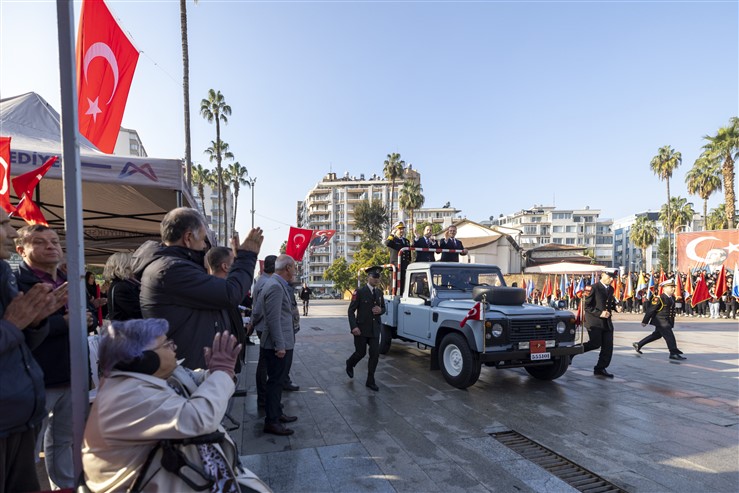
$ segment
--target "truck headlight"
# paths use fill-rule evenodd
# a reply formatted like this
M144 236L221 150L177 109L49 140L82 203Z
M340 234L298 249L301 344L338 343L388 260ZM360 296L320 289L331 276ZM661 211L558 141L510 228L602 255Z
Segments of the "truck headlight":
M495 323L492 327L492 335L495 337L499 337L502 335L503 331L503 326L499 323Z
M559 321L557 324L556 329L559 334L563 334L564 333L566 329L566 325L564 321Z

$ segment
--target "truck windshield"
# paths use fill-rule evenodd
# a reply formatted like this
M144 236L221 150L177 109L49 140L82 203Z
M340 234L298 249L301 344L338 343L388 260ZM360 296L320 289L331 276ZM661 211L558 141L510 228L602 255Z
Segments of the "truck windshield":
M484 268L437 268L434 266L432 273L432 281L435 287L439 290L447 290L470 291L476 286L486 285L489 286L506 286L503 277L499 269L490 267Z

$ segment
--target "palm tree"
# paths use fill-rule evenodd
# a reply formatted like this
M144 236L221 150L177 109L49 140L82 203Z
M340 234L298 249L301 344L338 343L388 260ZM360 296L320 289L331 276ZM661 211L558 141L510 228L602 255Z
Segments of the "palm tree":
M241 166L239 162L232 162L227 169L230 179L230 183L233 187L234 199L234 204L232 212L232 231L235 231L235 225L239 194L241 185L251 187L250 183L247 179L248 173L247 168Z
M389 210L389 223L392 228L393 221L393 210L395 186L395 181L404 176L405 162L401 158L400 153L387 154L387 158L384 162L384 166L383 171L385 178L391 181L390 205Z
M408 225L408 231L413 231L412 225L414 224L414 211L422 207L425 201L420 184L410 180L406 180L399 192L399 207L408 212L410 217L410 225Z
M718 163L712 161L704 154L695 161L694 166L690 169L686 175L686 182L689 194L698 195L703 201L703 219L704 229L707 229L707 202L711 195L716 191L721 191L722 186L721 177L721 172Z
M711 210L711 211L707 219L707 230L715 230L726 229L728 224L727 219L725 213L725 207L720 206Z
M200 114L210 123L216 122L216 140L213 142L221 142L220 135L220 122L222 121L227 124L229 119L226 117L231 115L231 107L227 105L221 92L210 89L207 98L201 100L200 109ZM222 179L222 157L219 149L216 149L216 159L218 184L217 189L219 195L218 200L219 209L224 210L221 193L223 180ZM224 237L219 234L219 239Z
M670 190L669 181L672 176L673 171L681 164L682 160L681 153L673 150L670 145L659 148L657 155L653 157L650 163L651 170L662 180L666 181L668 210L667 208L667 222L671 224L670 197ZM667 231L668 243L668 253L671 249L670 230ZM667 270L671 270L669 264Z
M736 223L735 216L736 202L734 186L734 164L736 159L739 158L739 118L732 116L729 126L720 128L715 136L707 136L702 137L709 142L703 146L709 159L717 163L721 163L721 168L723 179L723 189L725 197L725 201L724 205L728 228L733 229Z
M638 216L635 223L632 227L630 233L630 239L635 245L641 249L642 257L642 263L641 268L646 270L646 249L653 244L657 237L658 233L657 227L653 221L649 220L647 216L643 215L644 216Z
M667 219L667 213L668 209L667 204L663 204L661 208L659 218L667 230L669 235L673 234L677 228L683 225L691 225L694 217L695 212L692 207L692 203L687 202L687 199L679 196L671 197L671 202L669 206L670 215L670 220ZM673 252L667 252L672 256Z
M186 0L180 0L180 13L181 35L183 66L183 95L184 113L185 135L185 153L186 175L186 181L189 189L192 185L193 178L191 148L190 121L190 110L189 106L190 102L189 93L189 58L188 37ZM198 0L193 0L196 4Z
M200 164L198 164L193 167L192 182L197 186L199 197L200 197L203 214L206 214L206 211L204 201L204 188L206 184L208 184L211 179L212 171L204 167Z
M225 219L226 215L226 199L224 195L224 170L221 169L221 174L216 173L212 188L216 191L218 199L219 221L217 235L219 241L226 241L225 237L227 233L226 223ZM221 141L211 141L211 146L204 151L209 157L209 162L221 162L225 159L234 160L234 154L230 152L228 143ZM224 229L221 231L221 226Z

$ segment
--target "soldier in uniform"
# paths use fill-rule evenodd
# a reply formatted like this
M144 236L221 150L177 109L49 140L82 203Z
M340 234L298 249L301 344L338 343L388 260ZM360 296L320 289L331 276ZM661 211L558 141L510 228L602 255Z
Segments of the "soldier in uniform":
M384 244L390 249L390 263L397 266L399 252L402 248L411 246L409 240L405 237L406 233L405 225L402 221L398 221L394 226L392 235L390 234ZM401 262L400 271L398 274L400 282L399 286L401 293L404 286L405 272L407 267L411 260L411 253L409 249L401 253Z
M661 283L660 287L664 289L662 295L654 296L648 307L642 322L642 326L650 324L655 326L655 330L649 335L640 341L632 344L637 353L642 354L641 348L645 345L664 337L670 353L669 359L674 360L683 360L687 359L677 347L676 340L673 331L675 320L675 300L673 296L675 291L675 281L671 279Z
M363 359L369 345L369 359L366 386L375 391L379 390L374 378L374 374L379 360L379 344L381 325L380 317L386 310L382 291L378 287L382 267L370 267L367 271L368 276L366 285L354 291L348 310L348 315L350 330L354 338L355 351L346 362L346 373L352 379L354 375L354 368L359 361Z
M611 361L613 350L613 344L614 328L612 320L612 313L618 310L618 303L614 296L614 290L611 284L617 273L613 271L602 271L599 282L591 286L590 291L586 290L586 295L584 303L585 324L588 330L590 339L584 346L584 352L601 348L598 361L594 369L594 375L609 378L615 377L606 370Z

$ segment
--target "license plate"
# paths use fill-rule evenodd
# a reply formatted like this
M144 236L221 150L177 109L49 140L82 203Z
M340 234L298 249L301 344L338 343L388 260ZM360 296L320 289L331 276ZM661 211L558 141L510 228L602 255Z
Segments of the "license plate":
M541 353L532 353L531 356L531 360L547 360L551 359L551 353L549 352L545 352Z

